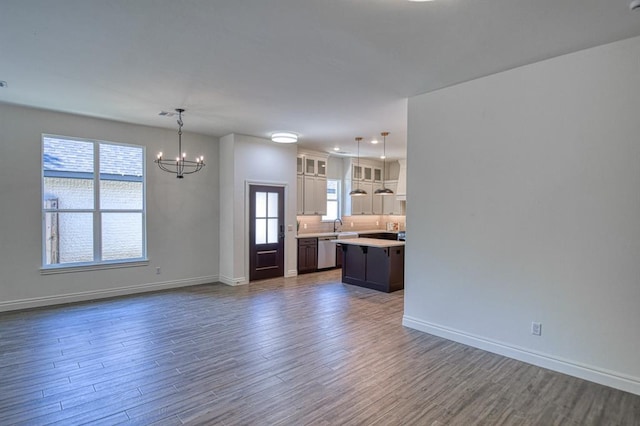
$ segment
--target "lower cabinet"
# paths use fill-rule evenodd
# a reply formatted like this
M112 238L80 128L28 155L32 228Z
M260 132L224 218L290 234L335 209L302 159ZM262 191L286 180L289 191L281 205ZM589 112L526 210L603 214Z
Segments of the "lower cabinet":
M378 247L351 245L344 244L343 249L342 282L355 285L386 292L393 292L404 288L404 246Z
M300 238L298 241L298 274L313 272L317 271L317 261L318 249L317 238Z
M343 264L343 249L341 244L336 244L336 266L337 268L341 268Z

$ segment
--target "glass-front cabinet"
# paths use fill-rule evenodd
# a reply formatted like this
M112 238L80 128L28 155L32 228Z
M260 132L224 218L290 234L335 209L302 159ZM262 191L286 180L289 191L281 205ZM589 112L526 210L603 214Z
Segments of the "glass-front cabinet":
M304 174L307 175L326 177L327 162L326 159L311 157L307 156L305 159L305 167Z

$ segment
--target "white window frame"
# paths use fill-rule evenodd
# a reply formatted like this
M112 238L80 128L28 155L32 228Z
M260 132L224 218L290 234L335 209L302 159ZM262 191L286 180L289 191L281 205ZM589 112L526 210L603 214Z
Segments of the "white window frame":
M140 266L145 266L149 264L147 256L147 235L146 184L146 147L141 145L49 134L42 134L41 143L41 186L40 201L42 221L41 254L41 274L51 274L81 271ZM92 209L46 209L43 202L45 194L45 179L44 142L45 138L51 138L88 143L93 143L93 184L94 204ZM142 209L100 209L100 144L116 145L136 148L142 150ZM78 262L59 264L46 264L46 215L50 212L81 213L93 213L93 262ZM105 261L101 259L102 235L101 222L103 213L142 213L142 256L138 258L131 258Z
M341 219L342 201L341 195L342 181L338 179L331 179L327 178L327 183L330 181L336 181L336 200L328 200L328 192L325 196L327 204L327 212L329 211L328 206L329 201L335 201L337 204L337 218L330 218L324 214L321 218L321 222L333 222L337 219Z

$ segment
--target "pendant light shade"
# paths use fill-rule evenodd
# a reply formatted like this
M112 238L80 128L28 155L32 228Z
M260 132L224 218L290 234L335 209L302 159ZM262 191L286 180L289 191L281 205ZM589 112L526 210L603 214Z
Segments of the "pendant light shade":
M367 192L359 187L359 182L360 181L356 180L356 188L355 188L348 194L351 196L363 196L367 195ZM357 165L358 169L360 168L359 161L360 158L359 153L360 142L362 139L362 137L356 137L355 139L357 142Z
M382 132L381 134L383 137L383 166L382 183L382 187L374 191L374 195L385 196L394 195L394 192L390 189L385 187L386 162L386 136L388 136L389 132Z

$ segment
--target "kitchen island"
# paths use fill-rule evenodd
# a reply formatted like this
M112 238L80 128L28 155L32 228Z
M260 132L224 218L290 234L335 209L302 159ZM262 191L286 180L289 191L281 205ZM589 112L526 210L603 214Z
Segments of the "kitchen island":
M339 240L343 251L342 282L389 293L404 289L404 241L383 240L370 238L355 238L346 240Z

